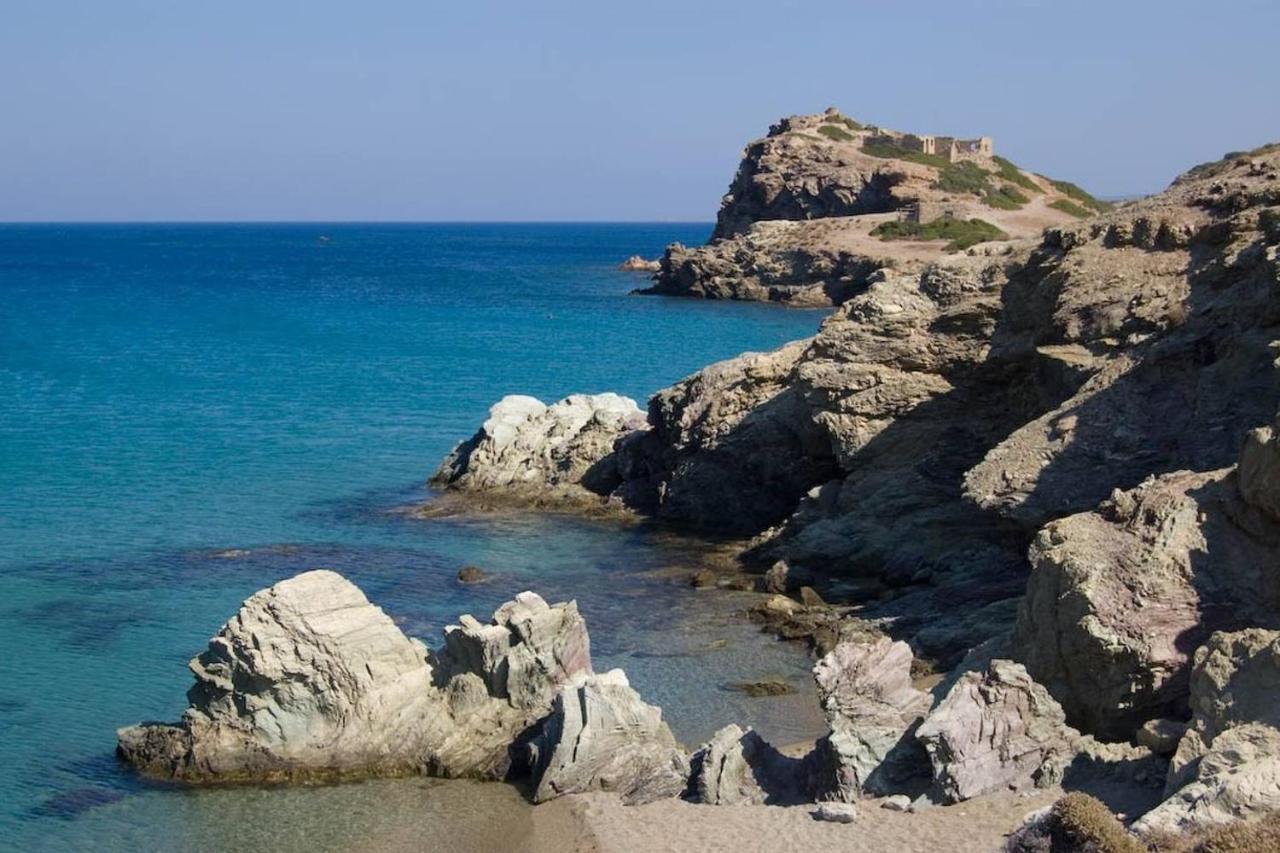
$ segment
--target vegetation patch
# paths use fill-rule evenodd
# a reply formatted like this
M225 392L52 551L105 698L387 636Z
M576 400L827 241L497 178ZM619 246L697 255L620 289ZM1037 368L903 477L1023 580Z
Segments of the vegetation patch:
M863 143L862 150L866 155L887 159L898 159L914 162L944 170L951 165L947 158L915 151L893 143L878 142L880 143Z
M1059 199L1052 202L1049 206L1055 209L1069 214L1077 218L1087 218L1091 216L1092 212L1084 207L1068 199Z
M1085 207L1098 212L1103 212L1108 210L1113 206L1097 199L1078 186L1070 182L1050 179L1051 183L1057 190Z
M824 117L824 122L830 124L842 124L850 130L856 131L860 131L864 129L863 125L853 119L840 115L832 115Z
M1019 169L1016 165L1006 158L994 155L993 159L999 169L998 173L1001 178L1033 193L1042 193L1043 189L1033 180Z
M993 224L979 219L940 219L925 223L903 221L892 221L883 223L872 230L871 234L885 241L895 240L926 241L944 239L949 241L945 247L945 251L959 251L982 242L1008 239L1008 235Z
M991 175L988 171L969 160L950 164L944 168L934 186L938 189L949 192L983 195L991 188L989 183Z
M983 202L990 207L1006 210L1014 210L1019 209L1029 202L1029 198L1012 185L1003 183L999 188L987 191L983 198Z
M832 124L823 124L817 128L817 132L823 136L836 141L842 141L847 142L856 140L857 138L842 128Z

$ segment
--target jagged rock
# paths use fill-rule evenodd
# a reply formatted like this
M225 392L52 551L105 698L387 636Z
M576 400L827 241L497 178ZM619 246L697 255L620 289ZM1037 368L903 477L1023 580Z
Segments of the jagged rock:
M481 492L513 499L598 501L600 496L609 494L622 478L612 462L615 445L621 438L647 428L642 412L632 399L610 393L594 395L574 395L548 406L529 396L506 396L491 408L489 417L472 438L459 444L444 461L430 481L435 485L465 492Z
M1279 418L1276 426L1259 428L1250 432L1246 438L1239 461L1239 483L1241 493L1245 500L1261 509L1274 519L1280 520L1280 439L1277 435L1277 428L1280 424Z
M1230 469L1204 473L1176 473L1154 478L1127 492L1117 492L1095 512L1078 514L1052 523L1038 534L1030 550L1032 569L1014 640L1029 671L1058 697L1077 726L1106 738L1127 740L1151 717L1186 718L1190 652L1215 630L1271 622L1280 597L1280 578L1270 568L1279 556L1280 528L1241 502Z
M657 272L661 265L659 261L646 259L639 255L632 255L625 260L619 267L622 271L641 272Z
M1188 780L1162 803L1139 820L1135 827L1144 832L1158 831L1175 832L1258 817L1280 810L1280 730L1262 723L1246 723L1229 729L1219 735L1207 746L1199 745L1194 763L1186 769Z
M781 594L798 591L800 587L808 585L813 581L813 574L806 570L793 568L785 560L778 560L765 573L762 581L763 591L770 593Z
M190 664L197 681L188 693L190 705L178 724L143 724L118 731L119 756L148 774L196 782L427 772L447 776L503 777L510 766L509 745L534 722L546 716L561 685L590 671L589 639L574 603L550 606L534 593L522 593L499 608L488 626L468 616L446 629L445 644L437 659L419 642L408 638L350 582L332 571L306 572L253 595Z
M439 714L424 646L405 637L388 617L347 580L330 571L311 571L281 582L250 597L210 643L208 649L189 663L196 680L188 695L190 706L177 725L142 724L118 732L120 756L149 774L190 780L286 777L311 773L407 772L421 767L427 748L427 732L421 721Z
M551 713L529 747L535 782L534 802L543 802L564 794L598 790L618 792L627 803L643 803L680 794L685 789L689 775L688 761L661 716L661 709L644 703L629 684L624 673L618 669L585 678L563 688L556 698Z
M698 801L708 805L763 804L785 804L805 800L808 784L808 762L804 759L789 758L770 745L753 730L731 724L719 730L708 743L702 745L692 758L691 791Z
M911 686L912 653L908 644L882 637L865 642L842 642L816 664L813 670L820 701L832 731L818 746L825 768L822 796L845 801L855 801L865 793L894 794L914 777L928 776L927 757L909 735L933 704L930 695Z
M1064 711L1042 686L1033 681L1020 664L996 659L985 672L966 672L915 732L928 752L934 773L935 795L946 802L957 802L1000 789L1052 785L1060 781L1066 766L1076 752L1080 734L1066 725Z
M873 272L897 262L897 245L882 243L869 235L872 224L854 218L803 222L754 222L747 231L701 247L687 247L678 243L669 246L657 266L653 286L637 291L643 294L776 302L798 307L837 306L865 288Z
M1280 631L1257 629L1215 633L1195 654L1190 680L1190 705L1193 712L1192 722L1179 743L1168 770L1164 802L1141 818L1142 829L1174 832L1261 815L1280 808L1280 707L1275 700L1280 693Z

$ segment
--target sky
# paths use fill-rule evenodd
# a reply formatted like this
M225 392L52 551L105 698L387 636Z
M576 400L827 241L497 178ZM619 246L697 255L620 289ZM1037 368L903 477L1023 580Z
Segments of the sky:
M782 116L836 107L856 119L913 132L994 136L997 151L1034 171L1072 180L1108 198L1158 191L1186 167L1280 138L1280 3L1275 0L1055 0L987 0L840 2L649 0L642 2L235 0L0 0L0 221L385 221L709 221L746 145Z

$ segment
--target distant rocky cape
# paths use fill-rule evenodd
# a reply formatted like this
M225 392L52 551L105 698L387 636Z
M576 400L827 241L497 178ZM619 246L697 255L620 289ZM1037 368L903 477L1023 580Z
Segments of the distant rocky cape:
M509 400L435 479L461 494L485 495L490 480L517 479L522 490L646 516L686 529L747 538L742 560L772 593L806 593L799 601L777 595L757 607L758 617L781 636L806 638L828 655L869 628L906 647L957 685L914 732L932 759L935 795L960 798L978 789L958 766L939 770L938 757L962 763L970 748L945 729L943 707L967 695L981 707L953 715L970 723L1001 701L1052 718L1053 748L1015 752L1053 776L1045 755L1082 755L1079 737L1146 746L1172 756L1163 803L1141 825L1159 829L1245 817L1280 807L1280 745L1273 680L1280 656L1269 658L1280 629L1280 421L1273 425L1280 403L1280 144L1195 167L1155 196L1004 243L999 252L947 253L913 268L887 266L869 273L810 339L712 365L651 397L643 422L613 398L575 398L521 422ZM851 761L865 729L854 727L851 742L832 736L833 752ZM753 271L730 257L724 275L750 280ZM881 778L863 768L845 774L856 780Z
M1047 226L1071 223L1104 206L1076 187L1021 169L985 148L953 154L938 143L945 138L922 137L865 125L831 109L822 114L787 117L771 127L767 136L749 144L721 205L710 242L703 247L670 246L652 269L654 284L637 292L648 294L776 302L801 307L835 306L866 290L877 270L919 271L923 265L954 251L950 234L928 232L906 240L885 240L877 229L888 224L980 220L993 226L985 241L1034 236ZM639 258L631 258L625 269L650 270ZM999 243L986 245L981 251L999 250Z

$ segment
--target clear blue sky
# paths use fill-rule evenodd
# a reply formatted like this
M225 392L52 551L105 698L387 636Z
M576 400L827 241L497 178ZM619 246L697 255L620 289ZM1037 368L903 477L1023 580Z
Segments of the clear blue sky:
M1278 0L891 2L698 2L509 2L408 0L221 0L5 0L0 7L0 220L710 220L745 144L782 115L839 107L858 118L911 131L994 135L998 150L1029 168L1076 181L1105 196L1154 191L1194 163L1280 138L1280 7Z

